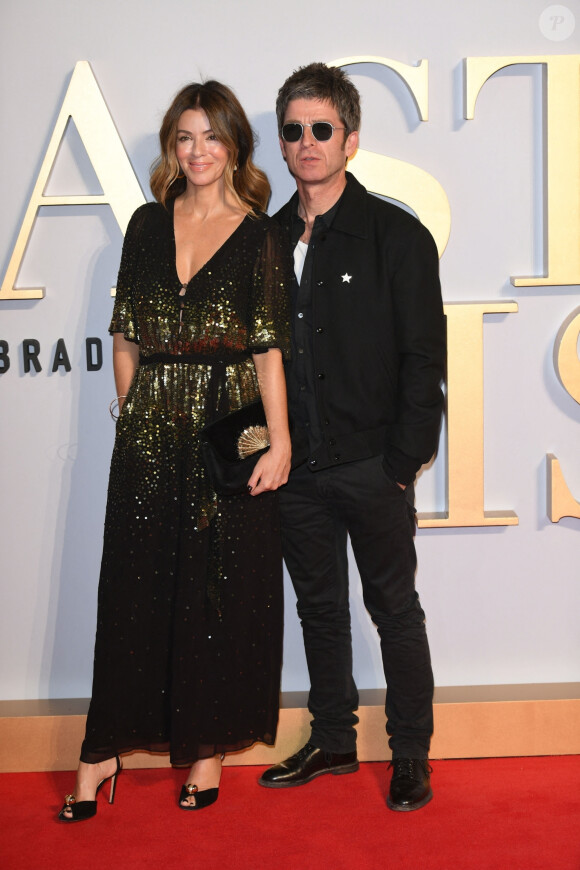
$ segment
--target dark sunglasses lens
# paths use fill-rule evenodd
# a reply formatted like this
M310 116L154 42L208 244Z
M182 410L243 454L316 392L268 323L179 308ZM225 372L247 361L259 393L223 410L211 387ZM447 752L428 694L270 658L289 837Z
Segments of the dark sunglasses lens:
M312 132L315 139L319 141L328 141L332 137L333 133L333 129L332 125L328 122L317 122L312 125Z
M282 136L285 141L290 142L296 142L301 138L303 130L302 125L298 123L289 123L282 126Z

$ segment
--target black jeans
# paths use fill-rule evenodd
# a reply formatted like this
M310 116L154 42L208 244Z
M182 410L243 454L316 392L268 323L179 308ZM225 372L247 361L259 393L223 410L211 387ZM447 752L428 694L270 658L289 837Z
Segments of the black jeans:
M308 708L313 717L311 743L331 753L345 753L355 750L358 694L352 675L352 652L348 584L347 533L350 537L362 584L364 603L378 629L387 690L385 706L390 747L394 757L427 758L433 726L433 678L423 613L415 587L416 557L414 543L415 521L413 486L404 491L386 475L381 455L313 473L305 465L292 472L288 485L280 490L284 557L297 597L297 610L301 621L311 685Z

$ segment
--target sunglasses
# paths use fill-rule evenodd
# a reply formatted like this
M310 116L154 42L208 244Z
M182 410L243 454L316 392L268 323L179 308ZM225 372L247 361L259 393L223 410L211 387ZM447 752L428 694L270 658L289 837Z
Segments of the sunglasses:
M329 122L316 122L312 124L303 124L296 122L292 122L283 125L281 130L282 138L287 142L296 142L300 140L304 133L304 127L310 127L314 138L318 141L324 142L331 139L335 130L342 130L346 128L342 127L335 127Z

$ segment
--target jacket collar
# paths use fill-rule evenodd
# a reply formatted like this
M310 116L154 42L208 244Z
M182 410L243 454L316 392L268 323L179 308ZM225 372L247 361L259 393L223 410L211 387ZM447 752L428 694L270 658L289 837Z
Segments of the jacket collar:
M356 236L363 239L368 237L367 191L350 172L346 172L347 183L340 200L340 205L333 222L334 229Z
M367 191L350 172L346 172L346 186L339 200L339 206L332 223L332 228L363 239L368 237ZM296 191L286 205L281 208L277 215L281 224L290 227L292 214L297 212L298 204L298 192Z

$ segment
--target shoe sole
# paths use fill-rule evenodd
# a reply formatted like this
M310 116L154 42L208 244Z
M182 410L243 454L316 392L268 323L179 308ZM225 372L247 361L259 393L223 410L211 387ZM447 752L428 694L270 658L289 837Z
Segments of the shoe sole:
M431 801L434 793L430 789L426 796L419 801L409 804L397 804L391 801L390 795L387 796L387 806L392 810L398 812L407 812L416 810L421 808Z
M325 774L342 775L356 772L359 768L359 763L358 761L351 764L322 769L312 774L308 777L303 779L285 782L274 782L266 781L261 778L258 780L258 784L264 787L271 788L285 788L296 787L307 784L319 776Z

